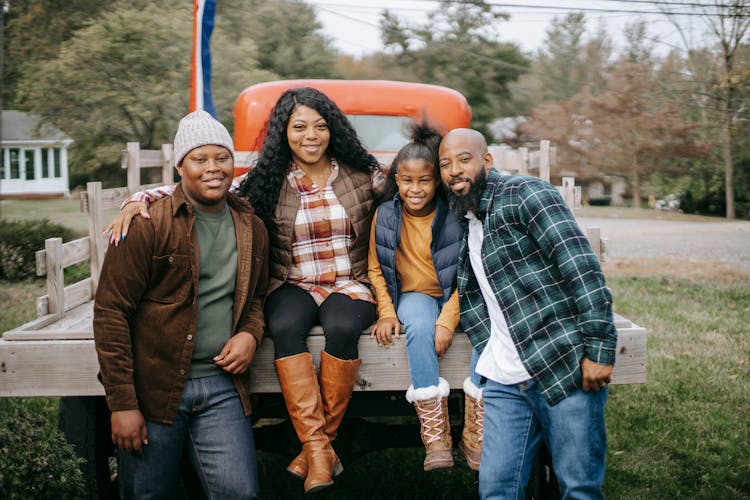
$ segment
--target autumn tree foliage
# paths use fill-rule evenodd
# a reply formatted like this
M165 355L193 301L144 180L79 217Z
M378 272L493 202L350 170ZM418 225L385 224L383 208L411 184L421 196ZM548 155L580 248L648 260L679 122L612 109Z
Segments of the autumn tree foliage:
M581 178L591 178L603 174L618 175L628 178L634 206L640 207L643 181L654 172L680 172L681 166L680 159L706 156L708 146L698 140L696 123L684 120L680 103L661 91L660 82L650 64L623 61L613 66L606 76L606 89L595 95L587 88L566 101L542 105L533 110L529 119L523 126L523 132L530 138L545 138L554 141L559 148L558 165L562 169L575 171Z

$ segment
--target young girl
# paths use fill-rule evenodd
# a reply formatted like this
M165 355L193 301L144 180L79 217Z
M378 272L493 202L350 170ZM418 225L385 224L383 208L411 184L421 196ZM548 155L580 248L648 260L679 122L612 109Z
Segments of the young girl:
M414 125L411 131L412 142L405 145L394 158L389 174L386 193L397 193L378 207L371 230L369 254L368 274L376 293L379 319L371 331L380 346L388 346L401 332L401 322L404 326L411 382L406 394L407 401L414 404L421 426L421 437L426 448L424 471L453 467L452 447L447 404L449 389L447 381L439 376L438 357L443 355L451 345L454 330L459 322L459 307L456 286L456 274L460 244L464 234L462 223L450 210L440 186L437 152L441 137L436 130L424 123ZM481 452L483 410L478 376L474 373L477 357L474 352L471 362L470 377L463 382L466 396L465 424L459 449L472 469L478 470Z

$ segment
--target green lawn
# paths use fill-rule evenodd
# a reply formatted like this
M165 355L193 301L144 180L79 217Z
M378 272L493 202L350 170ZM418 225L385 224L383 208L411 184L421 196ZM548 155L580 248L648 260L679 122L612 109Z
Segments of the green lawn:
M32 200L5 199L0 201L0 218L11 220L46 219L71 228L82 236L87 235L89 230L87 214L80 212L80 200L68 199ZM103 219L105 226L115 217L118 212L117 208L103 211Z
M610 280L618 311L638 324L646 325L649 330L648 353L648 381L645 386L613 386L607 410L609 442L606 488L609 498L640 499L665 498L737 499L750 497L750 341L748 333L750 322L750 286L746 283L726 285L715 283L693 283L670 279L621 279Z

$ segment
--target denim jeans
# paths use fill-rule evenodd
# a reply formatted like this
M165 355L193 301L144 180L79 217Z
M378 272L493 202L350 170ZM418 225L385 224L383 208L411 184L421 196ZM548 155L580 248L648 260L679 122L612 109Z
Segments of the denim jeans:
M479 491L482 499L523 499L526 485L529 479L531 467L543 438L552 458L552 466L560 487L563 499L601 499L605 468L606 435L604 412L607 396L607 388L596 392L585 392L580 389L552 407L548 404L533 380L507 386L488 379L483 391L484 411L484 436L479 478Z
M415 389L439 385L439 368L434 339L435 325L444 302L444 298L435 298L419 292L405 292L398 297L397 316L404 326L411 383ZM469 372L472 381L476 386L480 386L480 376L474 372L478 359L478 354L473 348Z
M148 442L140 456L118 449L118 466L122 499L174 498L179 475L180 461L184 450L202 485L206 497L210 499L219 498L245 499L260 498L255 447L250 417L245 417L240 399L230 375L223 374L214 376L187 380L178 411L172 425L147 421Z

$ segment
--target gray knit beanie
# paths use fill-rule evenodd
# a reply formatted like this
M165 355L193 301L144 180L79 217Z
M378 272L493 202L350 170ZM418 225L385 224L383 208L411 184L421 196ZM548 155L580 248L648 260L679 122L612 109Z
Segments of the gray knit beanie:
M234 159L234 151L233 140L225 127L207 112L203 110L196 110L182 118L179 123L178 131L175 136L173 145L174 151L175 163L176 167L190 151L196 148L207 145L217 145L227 148Z

